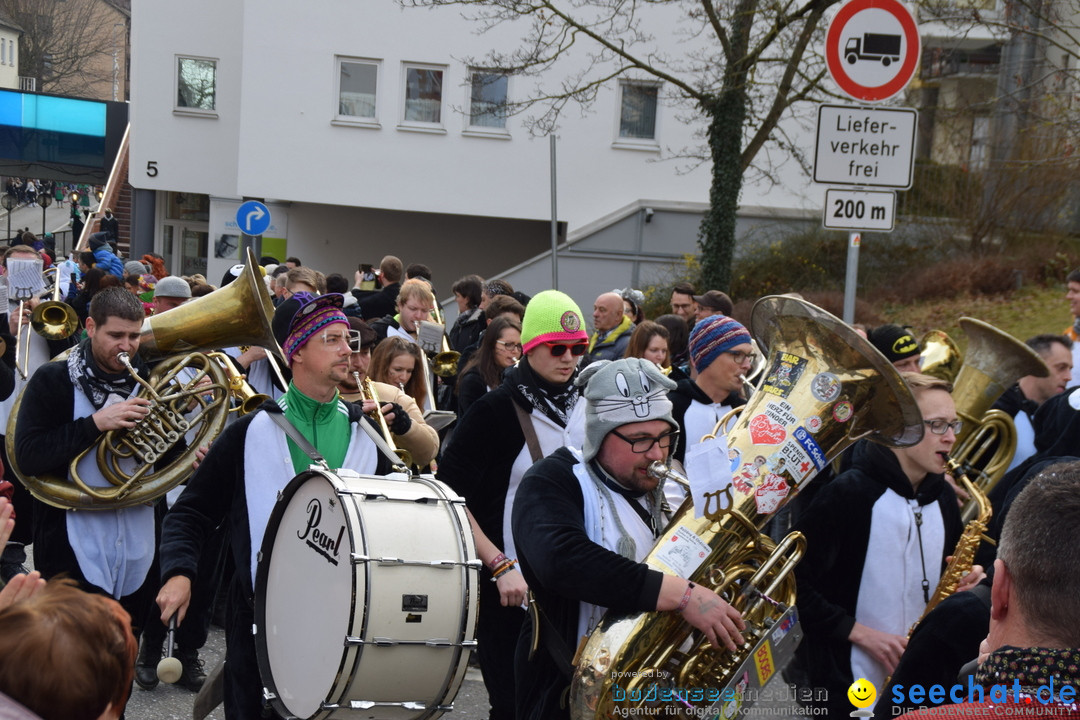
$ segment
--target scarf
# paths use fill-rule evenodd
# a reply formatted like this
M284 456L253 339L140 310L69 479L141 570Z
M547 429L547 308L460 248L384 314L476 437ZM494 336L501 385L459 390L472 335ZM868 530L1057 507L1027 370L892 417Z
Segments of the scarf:
M647 494L643 491L634 491L621 486L600 464L597 460L593 459L587 463L588 474L604 497L609 507L615 507L611 492L624 496L627 500L628 504L650 529L655 538L661 525L661 502L663 494L659 484L647 497L648 510L636 501ZM638 558L636 542L626 530L616 512L614 518L619 534L615 549L620 555L636 562Z
M979 668L975 676L975 682L984 686L1004 683L1010 687L1014 681L1019 681L1021 688L1028 693L1036 692L1039 686L1048 685L1053 681L1056 693L1062 685L1078 686L1080 682L1080 651L1074 648L1062 649L1038 647L1020 648L1006 646L992 652Z
M516 401L524 407L531 407L541 412L560 427L565 428L576 403L580 397L580 389L574 386L577 370L565 384L555 384L548 382L534 373L525 355L516 365L509 368L504 372L503 382L510 390Z
M73 385L80 387L96 409L100 410L106 403L109 397L114 394L126 399L134 388L135 380L128 372L117 374L108 373L99 367L93 357L91 339L87 338L71 351L67 360L69 377ZM130 361L135 370L142 373L146 366L138 356L133 356Z
M614 328L608 331L602 335L598 332L594 332L590 339L589 343L588 352L592 353L598 344L614 343L617 338L624 333L630 331L633 326L632 321L627 317L624 314L620 323Z

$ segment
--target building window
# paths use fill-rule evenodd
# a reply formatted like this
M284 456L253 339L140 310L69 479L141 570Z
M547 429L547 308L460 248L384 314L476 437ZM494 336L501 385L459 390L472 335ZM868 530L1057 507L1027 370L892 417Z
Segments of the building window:
M177 57L177 109L202 113L212 113L216 108L216 60L190 57Z
M0 39L0 64L8 65L7 56L7 39Z
M470 77L470 99L469 126L488 129L506 129L508 77L506 74L477 70L473 70Z
M338 58L338 115L340 119L355 119L373 121L377 120L376 105L379 62Z
M656 141L656 131L659 87L655 84L625 81L620 84L620 116L618 137L622 140L643 140Z
M405 123L417 123L427 125L441 125L442 121L441 112L443 93L444 70L438 67L426 66L405 66L405 93L403 118Z

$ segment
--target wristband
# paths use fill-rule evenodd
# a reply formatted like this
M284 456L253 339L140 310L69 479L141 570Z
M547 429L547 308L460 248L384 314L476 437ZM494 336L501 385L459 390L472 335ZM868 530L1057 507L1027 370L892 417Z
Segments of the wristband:
M514 566L517 562L516 560L508 560L493 571L492 582L496 582L499 578L513 570Z
M695 586L693 582L688 582L688 586L680 603L675 612L683 612L689 604L692 594L693 589Z
M498 567L507 560L505 554L500 553L487 565L493 569Z

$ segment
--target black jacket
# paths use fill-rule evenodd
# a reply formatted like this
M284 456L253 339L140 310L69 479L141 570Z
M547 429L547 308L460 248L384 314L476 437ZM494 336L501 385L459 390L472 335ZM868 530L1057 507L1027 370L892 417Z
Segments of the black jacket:
M400 289L400 283L394 283L384 287L377 291L361 291L356 289L352 290L353 295L357 298L360 317L367 322L386 315L391 315L395 313L397 296Z

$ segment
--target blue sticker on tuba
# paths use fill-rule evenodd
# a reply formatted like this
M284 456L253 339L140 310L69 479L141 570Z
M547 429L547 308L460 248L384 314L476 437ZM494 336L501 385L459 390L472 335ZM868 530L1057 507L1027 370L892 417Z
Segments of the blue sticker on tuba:
M821 448L805 428L800 426L794 431L793 436L798 443L803 447L819 471L823 469L827 464L827 460Z

